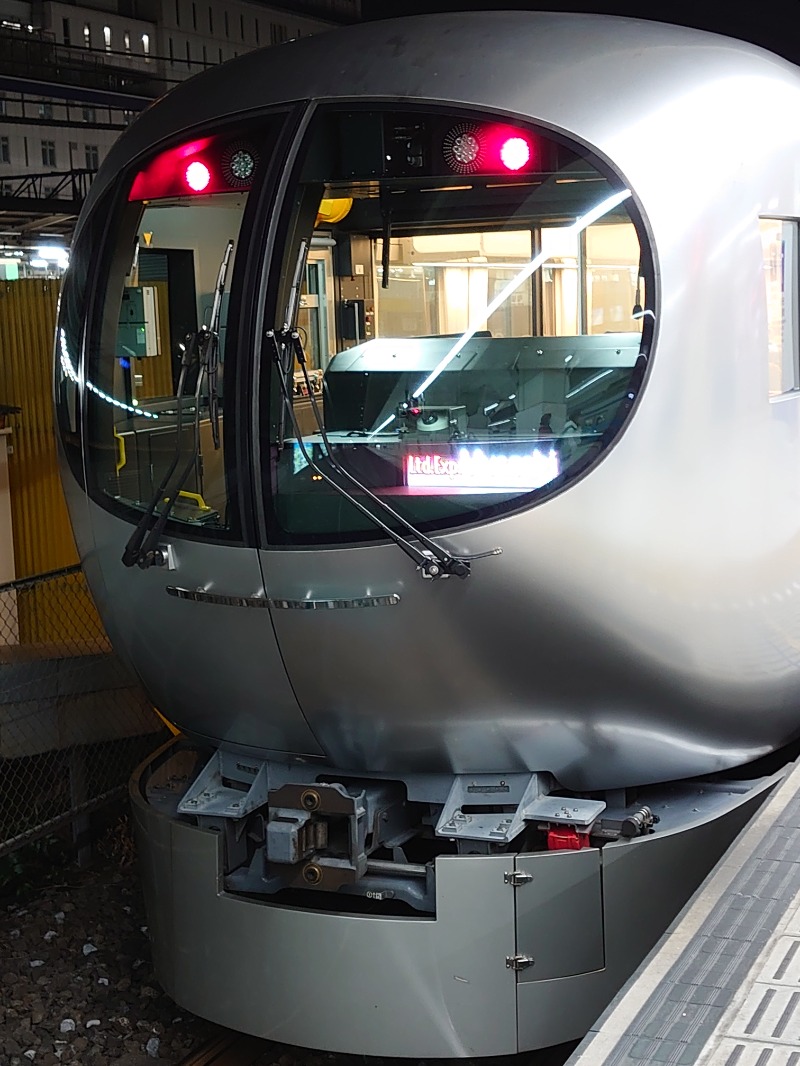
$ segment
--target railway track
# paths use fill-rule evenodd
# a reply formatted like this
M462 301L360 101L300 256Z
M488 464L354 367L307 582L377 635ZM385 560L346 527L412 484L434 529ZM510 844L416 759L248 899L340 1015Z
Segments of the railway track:
M203 1045L181 1060L178 1066L254 1066L261 1061L270 1045L269 1041L226 1030L221 1030Z

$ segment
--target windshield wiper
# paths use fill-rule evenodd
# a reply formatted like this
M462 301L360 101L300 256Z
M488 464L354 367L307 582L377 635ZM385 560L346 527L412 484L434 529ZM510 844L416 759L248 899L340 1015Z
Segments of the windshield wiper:
M435 579L452 576L467 578L471 572L470 563L475 560L501 554L502 549L496 548L486 552L456 557L429 538L365 486L335 458L309 378L305 353L297 330L277 332L270 330L266 337L272 342L280 387L302 454L311 469L391 539L413 561L424 578ZM395 521L424 547L419 548L389 526L321 468L314 460L307 448L295 413L284 369L288 360L286 356L287 351L296 358L301 368L315 421L326 450L328 462L335 472L345 478L386 516Z
M144 569L161 562L158 543L172 508L200 453L200 403L203 381L207 379L209 387L209 407L214 448L219 449L219 415L217 385L219 341L219 322L226 277L234 244L229 238L219 268L209 323L190 335L182 354L180 375L176 394L177 406L175 451L170 463L142 516L127 543L122 558L123 564L128 567L136 565ZM193 395L194 417L191 455L169 491L167 490L184 452L182 444L184 425L184 389L189 368L195 363L199 366ZM156 516L156 509L163 500L163 505Z

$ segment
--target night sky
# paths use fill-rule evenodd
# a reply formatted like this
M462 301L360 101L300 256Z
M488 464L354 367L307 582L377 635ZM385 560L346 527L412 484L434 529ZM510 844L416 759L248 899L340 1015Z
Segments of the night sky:
M573 11L617 14L685 25L727 34L766 47L800 64L800 0L750 0L745 4L735 0L678 0L580 0L482 0L361 0L364 19L377 19L442 11L491 10L524 10Z

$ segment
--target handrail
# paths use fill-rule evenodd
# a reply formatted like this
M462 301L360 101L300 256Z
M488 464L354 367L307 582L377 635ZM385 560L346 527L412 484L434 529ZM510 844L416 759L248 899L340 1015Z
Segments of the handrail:
M50 580L80 572L82 568L79 563L70 566L58 569L0 584L0 594L13 591L17 591L36 586Z

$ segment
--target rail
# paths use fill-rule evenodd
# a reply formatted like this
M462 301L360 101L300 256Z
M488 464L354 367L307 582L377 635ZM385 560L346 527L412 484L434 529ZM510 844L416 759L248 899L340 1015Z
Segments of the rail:
M268 1041L226 1030L222 1030L181 1060L178 1066L258 1066L262 1063L271 1063L277 1061L278 1057L275 1053L276 1045Z

